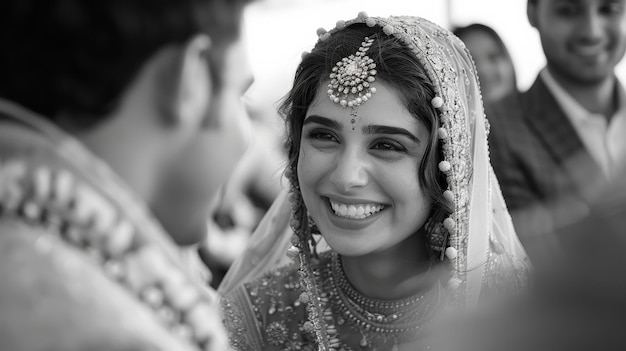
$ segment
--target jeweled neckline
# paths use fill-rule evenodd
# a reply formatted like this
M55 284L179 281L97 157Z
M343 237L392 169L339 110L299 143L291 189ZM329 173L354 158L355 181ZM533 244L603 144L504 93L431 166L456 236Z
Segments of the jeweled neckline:
M346 339L339 336L339 329L343 333L349 330L360 338L359 346L363 348L371 349L377 346L385 345L394 349L400 344L417 340L421 334L419 330L432 319L436 311L445 300L439 284L428 290L400 300L382 300L365 297L349 283L341 265L341 257L333 252L327 262L325 269L327 273L326 277L321 277L323 286L322 301L324 316L327 320L326 331L331 338L331 348L353 350L350 346L345 344Z
M376 312L383 312L409 308L423 299L428 292L423 291L404 298L391 300L374 298L366 296L357 290L348 279L343 268L341 255L334 252L331 255L330 264L331 266L329 271L337 286L346 296L357 303L361 307L367 309L376 309ZM430 274L430 270L425 274Z

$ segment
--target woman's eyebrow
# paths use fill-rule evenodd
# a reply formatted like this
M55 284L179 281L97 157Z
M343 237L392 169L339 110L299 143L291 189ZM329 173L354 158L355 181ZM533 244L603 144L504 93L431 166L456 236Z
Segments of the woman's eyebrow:
M328 118L317 115L311 115L305 118L303 126L311 123L315 123L323 125L337 130L341 130L344 126L339 122L333 119Z
M384 125L367 125L362 128L363 134L393 134L402 135L407 137L416 143L420 143L420 140L413 134L407 130L403 128Z

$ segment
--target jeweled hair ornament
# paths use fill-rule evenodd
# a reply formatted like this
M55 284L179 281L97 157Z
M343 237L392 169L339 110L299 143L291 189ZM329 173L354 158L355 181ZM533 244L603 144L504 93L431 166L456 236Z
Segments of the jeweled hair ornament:
M329 77L331 81L328 85L328 95L331 101L339 104L344 107L353 107L358 106L372 97L376 90L376 88L370 85L375 81L376 69L376 63L366 54L374 41L374 38L365 37L356 54L345 57L336 63Z

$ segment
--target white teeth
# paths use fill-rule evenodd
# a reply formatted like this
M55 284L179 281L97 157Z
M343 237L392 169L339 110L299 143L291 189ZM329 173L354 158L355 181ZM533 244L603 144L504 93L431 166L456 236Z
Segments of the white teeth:
M349 205L340 203L330 200L330 203L335 215L348 218L358 219L362 219L370 216L381 211L385 206L381 204L357 204Z

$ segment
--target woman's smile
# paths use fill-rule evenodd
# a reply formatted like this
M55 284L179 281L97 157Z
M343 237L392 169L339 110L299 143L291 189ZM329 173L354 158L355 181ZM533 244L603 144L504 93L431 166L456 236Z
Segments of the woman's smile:
M379 212L385 208L384 204L374 203L352 204L347 204L336 201L329 199L330 205L335 215L346 218L357 219L363 219L371 216Z
M332 200L328 197L322 196L321 199L325 206L327 211L326 220L320 223L321 226L329 229L334 227L336 229L331 229L332 233L336 230L352 232L355 231L361 232L367 228L372 228L382 218L383 214L388 212L392 208L391 206L375 202L370 202L363 200L356 200L354 201L344 200L340 202L336 200ZM377 231L375 228L371 230Z

